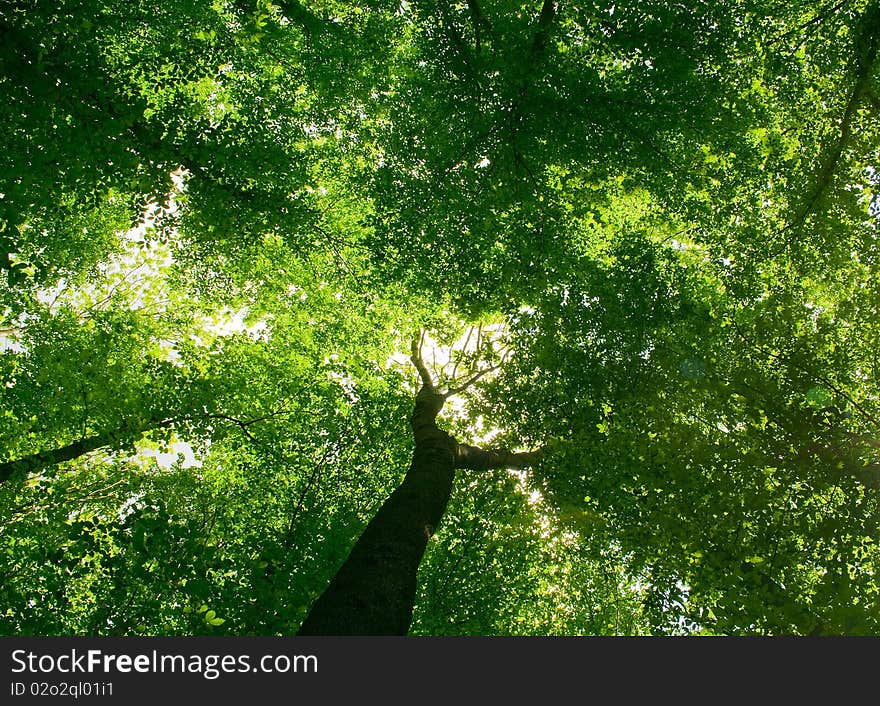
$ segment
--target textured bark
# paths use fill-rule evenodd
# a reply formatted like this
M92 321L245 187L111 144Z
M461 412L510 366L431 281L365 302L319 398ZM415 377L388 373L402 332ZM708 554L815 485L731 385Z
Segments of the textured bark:
M524 467L536 461L537 453L515 454L500 450L484 450L457 442L452 436L437 427L436 417L448 396L435 391L419 358L413 355L423 383L417 396L411 422L415 443L412 462L400 486L393 492L370 522L327 588L314 604L299 631L298 635L406 635L410 626L416 593L418 568L429 540L440 522L450 496L456 468L476 470Z
M540 458L541 452L512 452L502 449L483 449L465 444L456 444L456 468L475 470L486 470L506 468L511 469L521 469L532 465Z
M370 522L328 587L315 603L299 630L298 635L402 635L407 633L411 621L416 589L417 571L429 539L439 523L450 496L455 468L455 441L437 427L435 420L444 399L431 388L423 386L417 397L411 423L416 442L412 462L402 483L390 496Z

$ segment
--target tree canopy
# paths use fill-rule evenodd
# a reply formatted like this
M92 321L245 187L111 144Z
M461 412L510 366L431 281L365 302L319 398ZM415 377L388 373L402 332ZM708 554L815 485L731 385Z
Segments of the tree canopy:
M436 516L412 558L413 599L402 625L413 634L880 634L880 219L880 1L774 2L759 0L612 2L244 0L9 0L0 5L0 409L0 633L47 635L295 634L314 617L329 595L419 472L424 437L448 458Z

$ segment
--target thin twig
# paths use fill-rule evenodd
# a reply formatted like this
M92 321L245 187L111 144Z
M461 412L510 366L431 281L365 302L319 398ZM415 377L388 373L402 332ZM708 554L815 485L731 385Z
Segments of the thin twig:
M444 398L446 399L462 392L471 386L486 375L501 368L505 361L505 359L496 364L478 371L472 375L461 385L455 388L451 388L444 394Z

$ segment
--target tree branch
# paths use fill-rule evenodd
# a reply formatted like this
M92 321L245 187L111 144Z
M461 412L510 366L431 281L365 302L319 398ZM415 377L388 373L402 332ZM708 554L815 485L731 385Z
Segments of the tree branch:
M481 52L481 26L484 26L490 33L492 29L491 25L482 12L476 0L469 0L468 7L470 11L475 37L475 47L478 54Z
M847 0L840 0L840 1L819 10L812 18L793 28L779 35L767 44L767 48L775 46L794 34L808 28L812 25L822 23L846 4Z
M502 449L482 449L478 447L459 443L456 449L456 458L455 462L456 468L475 470L508 469L523 469L536 464L544 454L544 448L529 452L512 452Z
M462 392L486 375L499 369L506 360L502 360L502 361L494 365L479 371L470 376L465 382L455 388L451 388L443 395L446 399Z
M877 56L880 39L880 10L875 6L870 6L862 19L860 29L854 40L854 45L857 56L854 83L838 126L838 136L826 153L819 169L816 184L797 212L795 216L785 230L799 229L803 226L807 218L814 210L833 179L841 157L851 136L852 130L852 122L859 104L869 87L872 69Z
M418 338L413 339L411 346L411 361L418 371L423 387L432 390L434 387L432 378L424 363L422 356L422 347L425 334L424 330L420 330Z
M474 326L468 327L466 338L461 348L460 354L456 357L451 375L449 377L450 380L454 380L457 374L460 363L466 352L474 331ZM478 352L480 343L479 339L482 328L482 323L480 323L478 331L477 348Z
M469 47L460 33L448 11L447 3L441 2L439 6L447 37L455 48L457 57L460 61L465 71L477 86L480 85L478 72L476 70L471 59L470 54ZM476 29L477 52L480 51L479 31Z
M556 16L556 2L553 0L544 0L538 22L538 30L535 34L532 49L533 58L539 56L543 51L546 46L550 32L550 28Z

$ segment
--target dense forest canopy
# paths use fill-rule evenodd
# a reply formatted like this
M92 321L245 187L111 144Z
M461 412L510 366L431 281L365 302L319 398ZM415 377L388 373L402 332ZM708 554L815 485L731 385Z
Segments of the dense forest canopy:
M398 590L389 570L375 580L365 567L394 554L396 520L423 502L436 514L400 568L400 591L412 593L387 631L433 634L880 634L880 238L880 77L878 0L561 1L111 0L0 0L0 450L0 632L7 634L289 634L348 631L347 600L327 598L344 584L387 597Z

